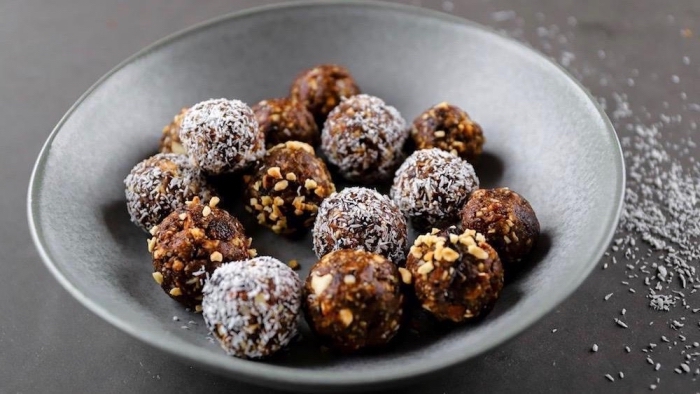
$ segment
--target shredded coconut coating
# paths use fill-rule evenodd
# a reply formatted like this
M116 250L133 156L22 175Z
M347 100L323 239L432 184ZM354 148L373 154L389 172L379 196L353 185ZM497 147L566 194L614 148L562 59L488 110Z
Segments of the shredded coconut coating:
M254 162L262 157L265 152L265 139L264 132L260 131L252 109L239 100L211 99L194 105L185 115L180 131L180 139L190 158L204 171L210 174L217 174L234 172L246 168Z
M324 200L320 207L313 229L313 248L315 253L319 258L333 251L344 249L358 249L381 255L398 265L403 263L407 246L407 224L398 207L387 197L374 190L358 187L351 187L332 195Z
M202 314L205 322L212 335L217 338L222 348L230 355L243 358L261 358L271 355L284 347L296 336L298 320L300 313L302 284L300 278L291 268L274 258L265 255L244 261L230 262L217 269L203 288Z
M376 97L364 94L360 94L345 99L330 112L323 129L321 139L321 146L330 163L338 167L340 173L349 180L364 183L370 183L390 178L400 159L402 147L408 136L408 132L405 121L398 110Z
M127 206L131 221L147 231L159 223L172 212L184 207L186 201L199 197L204 200L209 200L212 194L204 176L197 168L193 166L186 156L172 153L159 153L137 164L131 171L124 181Z
M443 227L459 220L459 212L467 201L471 193L479 187L479 181L471 164L460 158L450 153L437 148L423 150L419 150L410 155L397 171L394 180L390 193L393 200L405 215L410 218L414 226L420 229L424 229L432 227Z

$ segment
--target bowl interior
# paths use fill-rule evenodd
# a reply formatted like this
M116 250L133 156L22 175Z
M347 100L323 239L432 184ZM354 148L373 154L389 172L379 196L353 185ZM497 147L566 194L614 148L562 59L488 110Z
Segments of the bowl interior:
M63 285L88 307L117 326L155 346L185 358L254 382L333 385L381 382L421 374L472 357L514 336L564 299L581 283L599 258L617 220L624 180L619 145L609 122L584 91L559 68L526 47L470 23L426 11L382 5L344 4L320 4L265 9L224 18L168 39L129 60L103 80L76 105L52 135L39 160L30 193L30 219L41 254ZM320 352L309 334L286 353L263 363L229 358L208 339L200 316L186 312L164 294L151 278L152 267L146 247L146 235L128 221L122 181L133 165L155 151L161 129L180 108L211 97L239 98L251 104L265 98L285 96L296 72L321 62L336 62L348 66L364 92L378 96L398 108L408 121L433 104L446 100L463 107L486 131L485 158L477 169L484 186L509 186L530 200L542 224L542 237L532 263L508 284L494 310L483 321L436 335L404 334L384 352L347 357ZM303 277L315 260L309 238L288 241L256 226L250 217L237 209L260 254L301 261Z

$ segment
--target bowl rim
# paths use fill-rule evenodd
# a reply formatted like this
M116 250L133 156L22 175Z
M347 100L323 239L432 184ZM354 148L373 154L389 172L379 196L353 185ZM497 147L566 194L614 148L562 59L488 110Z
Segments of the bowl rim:
M516 337L570 296L584 281L599 261L614 236L623 206L626 178L625 165L621 145L611 122L591 93L564 68L526 43L521 42L491 28L466 19L441 12L414 6L366 0L303 0L255 7L223 15L194 25L169 35L144 48L120 63L104 75L79 97L55 126L42 147L32 171L28 186L27 205L28 224L32 239L41 259L60 284L85 307L114 326L133 337L168 354L206 366L248 382L286 387L292 386L355 387L380 384L403 379L410 379L436 372L466 361L490 350ZM607 130L617 157L614 168L618 186L613 197L617 203L607 215L590 256L590 263L582 269L582 275L571 280L570 286L563 287L544 302L537 311L523 317L519 325L509 327L466 351L447 353L436 362L406 364L383 368L361 374L338 371L304 370L230 357L228 362L222 364L203 347L192 344L183 347L173 348L167 338L154 333L138 330L129 322L115 315L92 300L67 278L55 262L40 227L38 204L38 195L44 176L44 169L53 141L66 122L79 106L113 75L133 62L186 36L225 22L275 11L308 7L333 7L337 6L362 8L389 11L466 26L494 35L522 49L559 70L573 87L588 98L602 120Z

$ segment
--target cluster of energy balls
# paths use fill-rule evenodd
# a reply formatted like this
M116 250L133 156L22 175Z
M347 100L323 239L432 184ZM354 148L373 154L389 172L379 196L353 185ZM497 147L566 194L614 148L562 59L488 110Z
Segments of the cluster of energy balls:
M305 71L294 80L288 97L263 100L251 107L239 100L211 99L181 110L162 131L159 153L137 164L125 179L127 207L132 221L151 235L147 242L153 265L152 279L175 301L203 315L207 328L229 355L253 359L267 357L284 348L297 335L300 316L304 315L312 331L327 345L344 353L386 345L400 329L411 300L439 321L459 323L482 316L492 308L504 284L504 269L519 265L531 251L539 235L539 223L531 206L522 196L506 188L481 189L473 165L479 160L484 142L482 129L459 107L443 102L428 109L408 125L398 110L377 97L362 93L346 67L325 63ZM245 209L263 226L287 238L312 230L312 248L318 259L304 282L289 265L269 256L258 256L240 221L218 205L228 197L214 190L212 178L226 174L241 174ZM390 194L385 195L368 186L391 183ZM337 192L333 176L353 185ZM409 226L422 234L410 243Z

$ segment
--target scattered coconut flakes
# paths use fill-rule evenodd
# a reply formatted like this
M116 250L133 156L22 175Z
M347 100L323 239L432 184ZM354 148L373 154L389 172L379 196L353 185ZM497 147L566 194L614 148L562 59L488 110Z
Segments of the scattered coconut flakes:
M615 240L602 263L602 269L613 274L617 260L621 259L626 269L625 279L633 283L635 289L627 286L631 297L646 296L651 309L661 312L674 310L674 314L700 313L697 297L688 298L700 288L697 270L700 260L700 161L694 159L692 149L698 147L688 136L672 144L663 134L683 132L679 128L688 126L690 136L699 123L700 104L686 102L676 108L689 113L669 113L672 107L669 102L662 102L665 113L651 113L646 107L633 105L626 92L634 92L634 86L650 83L681 83L679 76L654 72L647 74L624 65L625 57L604 49L597 49L597 56L579 56L578 52L568 55L571 49L566 44L575 39L574 32L565 32L555 25L534 27L534 34L536 47L559 61L578 79L588 86L615 86L619 89L608 97L598 97L599 103L612 119L622 144L627 173L625 204ZM497 22L507 24L519 19L516 15L508 13L507 19L491 18ZM520 27L508 31L514 38L525 37ZM693 341L699 336L696 326L694 331L683 333ZM676 63L691 64L689 56L681 56ZM692 100L692 92L681 92L682 100ZM545 15L539 11L535 16L538 23L543 24ZM655 390L661 381L657 377L648 389ZM695 358L681 350L682 359ZM678 349L664 337L669 349ZM675 23L675 16L668 15L669 24ZM688 29L682 29L683 37L689 37ZM586 59L594 60L596 64L585 64ZM609 69L613 69L620 75L610 75ZM663 323L658 330L668 330ZM569 34L568 40L558 37ZM656 351L666 351L665 345ZM653 319L647 326L654 326ZM688 330L688 326L676 328Z

